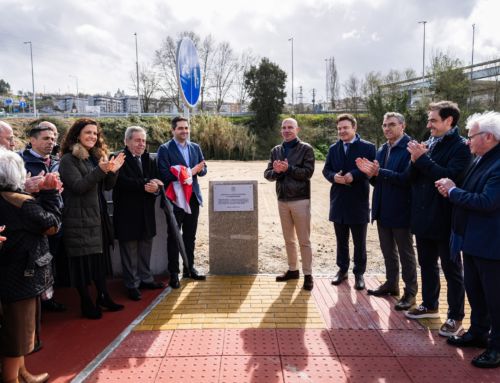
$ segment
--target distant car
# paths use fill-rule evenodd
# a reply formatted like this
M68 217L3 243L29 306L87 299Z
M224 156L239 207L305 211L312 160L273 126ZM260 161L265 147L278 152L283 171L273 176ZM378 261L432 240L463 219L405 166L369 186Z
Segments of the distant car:
M2 109L4 108L0 109L0 116L6 116L6 113L4 109Z

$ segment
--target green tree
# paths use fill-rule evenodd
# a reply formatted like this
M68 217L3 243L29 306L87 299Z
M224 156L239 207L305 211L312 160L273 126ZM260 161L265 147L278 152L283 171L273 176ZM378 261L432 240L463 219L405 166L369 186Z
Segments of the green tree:
M278 65L273 63L267 58L263 58L258 66L251 66L249 70L245 73L245 82L251 101L249 106L251 111L255 112L255 117L252 125L255 132L259 138L259 145L264 145L268 139L273 140L274 129L277 125L284 105L284 100L286 95L285 86L287 75Z
M431 89L434 93L434 100L448 100L456 102L460 108L466 109L469 92L470 82L468 77L460 67L462 66L462 62L459 60L441 52L432 58L432 65L431 69L432 77Z
M0 79L0 95L4 95L9 94L11 89L10 88L10 84L5 81L6 80Z

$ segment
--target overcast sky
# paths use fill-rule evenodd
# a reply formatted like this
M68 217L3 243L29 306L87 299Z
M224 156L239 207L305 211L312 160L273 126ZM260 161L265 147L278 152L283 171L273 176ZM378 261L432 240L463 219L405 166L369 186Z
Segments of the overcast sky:
M176 36L180 31L191 30L203 37L211 33L217 42L228 41L237 52L251 49L255 55L269 58L288 73L287 93L291 95L291 44L288 39L294 37L294 80L296 96L300 85L304 88L304 102L310 101L312 88L316 88L318 101L325 98L325 58L335 56L340 80L344 82L351 73L363 78L368 71L387 72L390 68L401 70L410 67L421 74L423 30L420 20L427 20L426 33L426 56L430 58L433 52L444 51L460 59L467 65L471 62L472 24L476 25L474 63L500 58L500 0L255 0L248 1L224 0L0 0L0 77L9 82L13 90L31 90L29 47L22 42L32 40L36 92L75 93L77 76L80 92L91 93L115 92L119 88L133 94L130 75L135 69L135 54L134 31L138 34L140 63L152 62L154 53L166 36Z

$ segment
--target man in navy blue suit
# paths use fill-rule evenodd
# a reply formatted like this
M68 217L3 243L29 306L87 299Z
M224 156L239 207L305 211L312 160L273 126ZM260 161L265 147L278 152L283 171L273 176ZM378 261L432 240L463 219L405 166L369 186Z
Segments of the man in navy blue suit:
M413 247L413 238L410 227L411 192L409 178L410 155L407 149L407 145L411 138L404 133L405 125L404 115L394 112L389 112L384 115L382 127L384 135L387 139L377 152L375 162L362 158L356 160L357 167L370 178L370 183L374 186L372 208L372 220L376 220L380 245L384 258L386 270L386 281L376 289L368 289L368 295L381 296L391 295L399 296L399 263L401 263L402 273L402 278L405 284L404 293L401 299L395 305L396 310L409 310L415 302L417 287L416 256Z
M329 220L333 222L337 243L337 265L340 269L332 281L332 285L338 285L346 279L349 266L349 231L352 235L354 244L354 265L353 272L355 276L355 289L362 291L365 287L363 275L366 269L366 243L367 225L369 221L369 184L368 177L358 169L355 162L356 158L365 158L372 162L375 158L377 148L371 143L361 139L360 135L356 133L357 127L356 119L351 114L340 114L337 119L337 127L339 140L329 148L323 171L324 177L332 184L330 192L330 207Z
M461 187L457 187L452 180L445 178L436 181L436 186L441 194L449 199L453 206L452 233L450 243L452 257L459 257L459 251L463 253L465 287L471 308L471 325L466 333L448 338L448 343L460 347L484 347L486 351L472 359L472 365L482 368L500 367L500 198L500 113L496 112L472 115L467 121L468 141L471 153L477 155Z
M441 101L429 104L427 129L431 132L429 140L424 143L409 141L407 150L410 154L411 163L410 176L412 187L411 229L416 239L417 252L421 275L422 303L414 308L409 310L405 314L409 319L440 318L439 309L440 281L438 259L446 279L448 308L447 319L439 331L439 335L447 337L459 334L462 330L462 320L464 316L464 301L465 295L461 257L451 259L449 245L451 218L451 203L436 190L434 183L441 178L446 177L457 183L461 183L470 164L472 157L464 139L460 136L458 126L460 111L456 103L449 101Z
M177 177L171 171L171 166L180 165L190 168L193 181L192 186L193 192L189 201L190 214L174 204L174 213L179 227L182 231L183 240L189 264L183 264L183 278L192 278L196 280L205 280L205 276L198 273L194 266L194 254L196 234L199 214L199 208L203 202L200 188L197 177L206 175L207 169L203 154L199 145L189 141L189 129L188 120L183 117L175 117L171 123L173 138L160 147L157 154L160 177L166 187L172 182L178 181ZM179 288L180 284L178 275L180 271L179 266L179 250L173 229L169 226L167 239L168 267L170 275L169 285L173 288Z

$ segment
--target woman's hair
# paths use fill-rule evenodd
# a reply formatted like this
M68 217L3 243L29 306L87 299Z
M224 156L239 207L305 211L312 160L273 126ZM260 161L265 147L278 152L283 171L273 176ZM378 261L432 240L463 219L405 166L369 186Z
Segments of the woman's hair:
M97 126L97 140L94 148L99 151L106 155L109 153L108 148L104 141L102 130L99 123L95 120L90 118L81 118L76 120L67 132L63 139L61 146L61 152L63 155L67 153L71 153L74 145L79 142L79 136L84 127L88 125L93 125Z
M26 179L26 172L22 158L16 152L10 151L0 146L0 190L7 191L23 190Z

